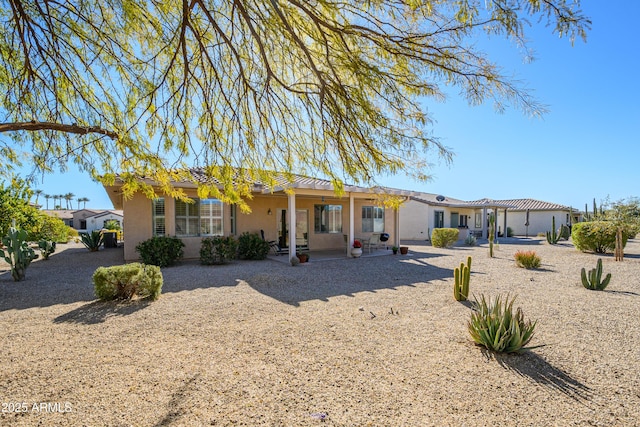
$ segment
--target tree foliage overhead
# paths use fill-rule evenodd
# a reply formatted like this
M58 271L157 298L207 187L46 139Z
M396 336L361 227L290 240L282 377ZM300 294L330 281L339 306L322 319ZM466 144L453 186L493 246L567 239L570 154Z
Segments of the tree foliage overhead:
M117 172L127 182L125 193L138 189L137 176L153 178L170 191L170 179L191 179L177 171L186 166L202 166L225 187L223 195L201 185L201 195L210 192L231 202L246 194L242 179L270 181L272 170L329 176L339 187L342 180L372 185L375 175L402 171L419 179L426 179L431 156L449 158L451 154L431 133L431 119L419 105L424 96L442 100L445 86L455 86L472 105L493 100L499 110L510 104L534 115L543 111L524 89L505 77L496 63L473 44L481 34L500 35L525 47L525 31L530 19L544 22L561 36L584 38L591 22L581 13L579 0L372 0L359 2L280 0L188 0L178 1L80 0L70 1L0 0L0 86L4 95L0 109L0 148L4 169L25 159L44 172L71 162L109 183ZM238 167L248 173L233 176ZM238 185L231 191L231 179Z

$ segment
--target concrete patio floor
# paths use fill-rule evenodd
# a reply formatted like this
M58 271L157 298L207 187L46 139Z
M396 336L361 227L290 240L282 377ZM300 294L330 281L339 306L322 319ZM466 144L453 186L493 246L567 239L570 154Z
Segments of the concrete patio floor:
M309 254L309 262L315 262L342 259L347 258L346 249L342 249L309 251L301 251L308 254ZM388 255L393 255L390 245L388 249L381 248L377 249L371 249L371 253L367 249L363 250L362 258L372 257ZM270 252L268 256L269 259L284 263L289 263L290 254L286 253L281 255L276 255Z

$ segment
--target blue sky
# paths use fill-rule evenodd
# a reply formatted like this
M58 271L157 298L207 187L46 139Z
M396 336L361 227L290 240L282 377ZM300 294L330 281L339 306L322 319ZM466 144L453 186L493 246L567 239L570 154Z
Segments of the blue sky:
M577 39L573 47L568 39L560 39L551 33L551 29L539 24L529 30L530 46L535 51L536 61L525 64L516 46L498 42L491 54L503 67L504 71L522 81L539 101L548 106L549 112L541 119L528 117L519 110L511 108L502 114L496 113L490 104L472 108L453 91L445 103L426 100L425 105L436 122L433 131L455 154L452 164L448 165L433 157L432 180L426 184L410 181L404 176L380 177L380 183L392 187L441 194L463 200L529 198L568 205L581 209L595 198L598 202L609 196L613 201L632 196L640 196L640 56L639 37L634 29L640 12L640 2L625 0L583 1L582 10L593 22L586 44ZM89 197L88 208L113 208L102 186L91 181L90 176L74 171L47 175L36 186L48 194L74 193L78 197Z

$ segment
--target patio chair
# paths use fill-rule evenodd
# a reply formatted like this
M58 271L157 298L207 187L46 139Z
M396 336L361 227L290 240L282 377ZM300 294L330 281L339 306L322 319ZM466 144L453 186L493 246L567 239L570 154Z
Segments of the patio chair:
M384 233L373 233L369 239L363 241L363 245L367 248L369 253L371 253L371 249L373 246L376 250L383 244L386 250L386 241L389 239L388 234Z
M280 247L277 242L273 240L271 241L266 241L264 233L264 230L260 229L262 239L268 243L271 251L272 249L275 255L280 255L282 252Z

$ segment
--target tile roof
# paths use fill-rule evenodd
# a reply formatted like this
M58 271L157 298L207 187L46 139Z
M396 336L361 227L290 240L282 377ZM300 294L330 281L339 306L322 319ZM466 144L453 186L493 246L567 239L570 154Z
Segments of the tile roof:
M256 192L261 190L265 193L282 191L288 188L313 189L320 190L329 190L333 191L334 188L330 180L310 177L302 175L292 174L290 179L284 174L278 174L274 180L276 185L271 189L268 184L258 180L254 182L254 188ZM371 188L347 184L344 184L345 191L352 192L373 193L381 193L399 195L405 195L416 194L410 191L385 187L377 187ZM212 178L207 175L203 168L191 168L190 171L195 181L199 183L209 183L220 184L218 180Z
M554 203L548 202L532 199L510 199L506 200L500 200L499 202L515 206L510 209L518 211L521 210L523 211L528 209L540 211L541 210L555 211L560 210L570 210L570 207Z
M565 210L569 210L570 207L554 203L546 202L533 199L507 199L497 200L485 198L472 201L465 201L461 200L429 193L419 193L419 195L413 196L410 199L420 202L438 206L461 207L488 207L507 208L514 211L537 210L546 210L550 211Z

